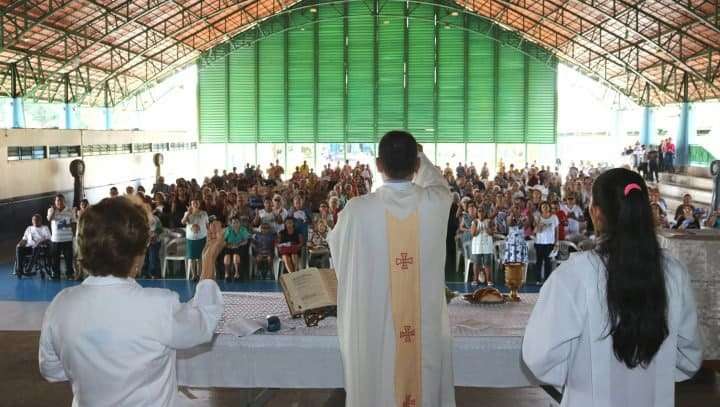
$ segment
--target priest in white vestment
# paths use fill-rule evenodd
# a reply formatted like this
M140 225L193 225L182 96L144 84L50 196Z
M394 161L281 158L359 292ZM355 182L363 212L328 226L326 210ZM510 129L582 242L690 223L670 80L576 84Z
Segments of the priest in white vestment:
M376 192L351 200L340 214L338 223L329 235L328 239L338 279L338 333L344 368L344 380L348 407L443 407L455 405L452 363L452 344L445 294L444 272L447 219L452 199L449 187L442 174L427 158L409 133L394 131L385 135L379 144L379 156L376 163L386 182Z

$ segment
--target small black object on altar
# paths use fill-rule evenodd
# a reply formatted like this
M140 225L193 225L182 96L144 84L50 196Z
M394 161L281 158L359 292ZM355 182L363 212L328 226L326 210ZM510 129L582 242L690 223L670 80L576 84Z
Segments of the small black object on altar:
M302 315L306 326L311 327L317 326L320 321L328 317L337 317L337 306L328 306L326 307L318 308L304 311Z
M267 317L267 331L270 332L276 332L280 330L281 328L281 323L280 319L276 316L272 315L268 316Z

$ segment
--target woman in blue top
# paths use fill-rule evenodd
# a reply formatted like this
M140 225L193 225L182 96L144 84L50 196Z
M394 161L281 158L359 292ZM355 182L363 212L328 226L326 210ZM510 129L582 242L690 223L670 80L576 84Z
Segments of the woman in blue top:
M248 245L250 237L250 233L245 225L242 224L240 218L236 217L232 217L230 221L230 225L225 229L224 234L225 248L223 253L224 257L225 280L230 281L233 279L240 279L240 273L242 258L248 258ZM234 266L234 273L231 273L233 264Z

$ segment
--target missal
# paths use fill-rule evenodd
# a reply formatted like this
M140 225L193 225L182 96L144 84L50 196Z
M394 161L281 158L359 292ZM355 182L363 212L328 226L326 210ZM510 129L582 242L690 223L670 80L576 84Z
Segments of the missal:
M327 269L309 268L292 273L282 275L279 280L291 314L294 318L310 311L337 306L337 279L334 269Z

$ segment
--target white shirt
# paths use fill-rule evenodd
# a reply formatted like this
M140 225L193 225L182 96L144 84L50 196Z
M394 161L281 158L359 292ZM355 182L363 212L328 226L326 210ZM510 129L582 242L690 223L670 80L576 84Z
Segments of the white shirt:
M540 381L557 386L564 386L562 406L603 407L674 407L674 382L690 379L702 364L702 348L698 329L696 307L688 273L684 266L665 251L665 278L668 297L668 335L647 369L639 367L631 370L617 360L613 352L612 336L607 336L607 313L605 268L597 254L593 251L573 254L555 270L543 286L525 331L522 350L523 359L527 366Z
M178 294L167 289L143 288L133 279L108 277L88 277L81 285L65 289L58 294L47 309L43 322L40 340L39 358L41 375L51 382L70 381L74 392L73 406L154 407L173 406L177 392L176 365L176 349L185 349L210 341L223 310L223 300L217 284L211 280L203 280L197 285L195 297L188 303L180 303Z
M538 224L538 232L536 233L535 242L537 244L556 244L555 238L556 238L555 232L559 225L559 221L556 215L552 214L549 218L545 218L540 215L537 216L536 221Z
M52 233L51 240L53 242L69 242L73 240L72 223L76 222L74 211L70 207L66 207L62 210L52 208L48 209L48 220L50 221Z
M51 235L50 231L47 226L43 225L37 227L33 225L27 227L25 231L22 239L26 241L26 246L33 248L37 246L41 242L51 239Z
M482 221L474 220L473 223L477 225L478 232L479 233L472 238L471 249L472 254L493 254L494 250L494 245L492 236L488 233L489 229L489 220L486 219Z
M207 237L207 226L209 222L209 217L205 211L199 211L197 214L190 215L186 212L187 219L186 230L186 238L189 240L199 240ZM199 230L196 234L192 229L193 224L197 224L199 226Z
M583 210L577 205L573 205L572 207L564 206L566 207L562 208L568 215L572 214L574 215L576 220L578 220L582 219L583 215Z

